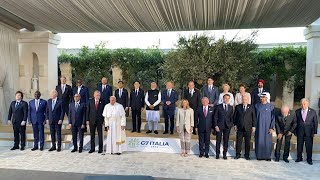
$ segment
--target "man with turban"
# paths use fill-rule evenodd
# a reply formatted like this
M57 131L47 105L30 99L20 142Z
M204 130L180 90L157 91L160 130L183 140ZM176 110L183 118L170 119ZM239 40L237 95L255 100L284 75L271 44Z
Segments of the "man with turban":
M263 79L259 79L258 82L258 87L254 89L253 90L251 94L251 101L253 105L258 104L256 103L260 103L260 98L261 94L265 92L269 92L269 90L264 88L265 81ZM270 99L268 99L268 102L270 102Z

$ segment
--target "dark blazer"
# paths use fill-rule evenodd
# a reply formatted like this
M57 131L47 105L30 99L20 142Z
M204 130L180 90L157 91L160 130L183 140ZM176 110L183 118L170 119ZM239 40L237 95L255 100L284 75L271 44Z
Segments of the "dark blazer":
M205 118L203 111L203 106L199 106L197 110L198 122L197 126L198 128L198 132L204 132L211 133L213 126L214 112L214 108L209 106L208 109L207 115Z
M46 114L46 119L49 120L49 124L57 124L59 120L64 120L64 108L62 100L61 100L57 98L56 104L55 105L53 110L52 107L52 99L49 99L47 103Z
M218 104L220 105L215 106L215 110L213 127L214 127L218 126L220 130L225 129L230 129L233 125L233 107L230 105L228 105L228 111L225 111L223 105L224 104Z
M71 101L72 101L73 97L72 90L71 86L66 84L64 93L62 95L61 85L57 85L56 88L55 88L58 93L58 98L62 100L64 104L64 106L68 106Z
M253 90L251 94L251 104L256 105L254 104L260 103L260 98L259 94L258 96L259 92L258 88L257 88L253 89ZM263 92L270 92L268 89L264 88L263 87Z
M80 103L80 104L77 110L76 110L75 106L75 102L71 102L69 106L69 116L68 123L73 125L74 126L78 126L85 125L86 123L86 105L84 103Z
M199 90L195 88L194 91L193 95L191 96L190 92L189 94L189 89L187 88L188 89L184 89L182 97L184 98L182 99L187 99L189 102L189 106L196 112L197 109L200 105L201 107L201 95Z
M102 89L102 83L100 83L99 85L98 83L97 90L99 90L101 94L101 98L107 105L110 101L110 95L111 97L113 92L112 90L112 86L108 85L107 83L106 88L103 92Z
M171 91L170 98L168 95L168 90L166 89L161 92L161 100L163 104L163 110L166 111L171 112L171 116L172 115L174 114L176 105L174 104L177 102L178 98L178 94L176 90L172 89ZM166 101L170 101L171 103L169 106L168 104L167 106Z
M28 103L22 100L21 100L16 109L15 104L16 106L16 101L12 101L9 108L8 119L9 120L11 120L13 124L21 124L22 120L23 121L27 122L28 112Z
M295 111L296 116L297 120L296 133L297 136L312 136L315 134L317 134L318 124L317 115L315 110L309 107L308 110L306 120L305 122L303 121L301 112L301 108Z
M277 134L282 133L280 134L286 135L288 132L289 131L293 134L297 125L297 121L295 112L294 112L290 110L288 115L285 120L281 113L281 111L275 118L275 126L276 132Z
M208 85L207 85L203 87L202 90L202 98L205 97L207 97L209 100L209 104L217 105L218 104L219 96L219 92L218 87L217 87L213 85L213 87L211 93L209 92Z
M129 99L128 92L124 87L122 90L122 94L120 98L119 95L119 90L118 88L115 92L116 102L122 105L124 108L129 107Z
M103 101L105 100L100 99L99 102L98 106L98 110L96 110L95 104L95 100L93 97L89 102L88 104L86 116L86 121L89 121L90 123L90 125L101 125L104 121L104 117L102 115L104 108L104 106L107 104Z
M144 102L144 98L145 98L144 92L143 90L139 88L138 95L135 93L135 89L132 90L130 94L130 106L132 110L142 110L140 109L144 107L145 100Z
M80 92L81 100L80 98L80 103L84 103L86 104L89 100L89 89L86 87L82 85ZM72 95L73 97L76 93L77 95L78 89L78 87L77 86L73 88L73 92Z
M235 126L236 126L238 130L242 130L243 127L246 132L250 132L252 131L252 127L256 127L256 115L254 106L250 104L248 104L245 112L244 113L243 104L240 104L235 107L235 111L233 117L233 122Z
M41 125L45 120L46 110L47 106L47 102L45 100L41 99L39 99L39 105L38 110L36 110L35 101L35 99L29 101L28 112L28 119L32 124L36 124L38 121Z

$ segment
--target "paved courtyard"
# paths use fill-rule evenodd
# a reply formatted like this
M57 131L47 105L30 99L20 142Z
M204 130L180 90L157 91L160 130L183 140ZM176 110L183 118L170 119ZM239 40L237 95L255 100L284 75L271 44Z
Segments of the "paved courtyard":
M212 157L208 159L202 158L201 159L196 156L182 157L177 154L151 153L133 152L124 153L120 156L116 155L107 155L103 156L96 153L88 155L87 151L81 154L77 153L73 154L66 150L59 152L37 151L33 152L29 149L22 151L10 151L8 148L0 147L0 168L28 170L62 172L121 175L147 175L157 177L180 179L262 179L319 179L320 175L320 161L315 161L312 167L305 162L295 163L292 159L288 165L284 162L277 163L273 161L268 163L264 161L260 162L256 160L247 161L243 159L235 160L230 158L227 160L217 160Z

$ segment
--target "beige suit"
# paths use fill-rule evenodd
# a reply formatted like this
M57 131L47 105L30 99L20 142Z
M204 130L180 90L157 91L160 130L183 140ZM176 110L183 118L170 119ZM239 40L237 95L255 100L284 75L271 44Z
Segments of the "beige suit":
M186 109L186 114L183 108L178 108L177 112L176 121L176 126L180 127L179 128L179 131L180 133L184 131L183 127L185 126L186 130L188 133L192 133L191 131L191 127L194 127L194 112L192 108L190 108Z

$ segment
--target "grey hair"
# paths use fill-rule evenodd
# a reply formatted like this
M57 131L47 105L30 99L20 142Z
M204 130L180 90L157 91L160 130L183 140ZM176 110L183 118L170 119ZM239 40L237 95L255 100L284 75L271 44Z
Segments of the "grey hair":
M50 92L50 94L53 93L57 96L58 96L58 92L54 89L53 88Z
M110 99L112 99L116 100L116 97L114 96L110 96Z
M98 93L96 94L100 94L102 93L98 90L96 90L95 89L94 94Z
M309 103L309 100L306 98L302 98L300 101L301 104L303 101L307 101L305 102Z

